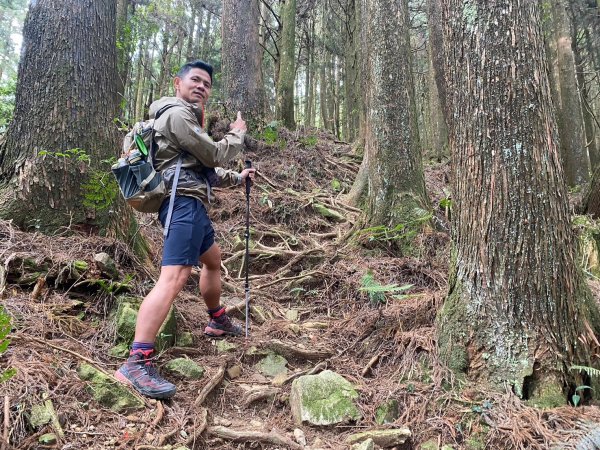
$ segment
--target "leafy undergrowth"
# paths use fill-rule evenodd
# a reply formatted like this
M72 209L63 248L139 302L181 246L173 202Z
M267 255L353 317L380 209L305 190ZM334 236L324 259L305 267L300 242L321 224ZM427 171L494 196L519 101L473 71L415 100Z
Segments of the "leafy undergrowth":
M416 235L399 233L389 236L357 234L361 211L344 203L342 195L349 190L360 162L348 145L313 129L294 134L280 129L269 145L259 142L248 155L260 170L251 193L250 296L254 311L249 338L228 339L236 347L224 352L202 334L207 315L197 290L198 269L176 301L178 330L192 332L193 345L167 349L160 357L160 366L176 357L187 356L207 369L204 377L193 382L169 375L179 388L174 399L164 402L148 401L142 410L115 414L93 400L75 369L84 361L111 373L123 360L108 355L117 337L110 315L120 293L142 297L152 288L160 261L162 233L154 216L140 215L140 230L150 241L153 261L141 262L125 245L112 239L69 234L50 237L19 232L5 222L0 223L2 266L0 281L3 303L13 322L12 342L1 360L2 366L15 368L18 374L0 386L9 414L2 413L3 432L14 448L113 449L174 449L187 443L189 449L290 448L284 443L273 443L271 431L293 441L295 428L303 430L308 448L338 449L350 447L343 442L348 435L373 428L409 427L413 437L407 448L418 448L427 441L430 448L478 449L571 448L585 435L593 437L587 423L600 423L600 411L594 406L556 408L542 411L528 406L509 392L501 396L482 387L454 379L437 357L433 322L446 294L449 251L447 185L448 167L442 164L426 168L428 189L437 208L434 215L436 230L427 229ZM292 375L319 371L326 368L338 372L358 388L361 420L341 426L315 427L293 424L288 401ZM210 213L223 254L223 300L243 322L245 203L244 189L221 189ZM27 418L31 407L47 399L51 399L64 432L57 445L40 446L37 438L57 427L32 428ZM284 346L288 363L288 377L276 384L256 368L262 350ZM376 409L388 400L398 400L398 416L382 427L376 424ZM115 260L119 274L112 282L92 259L98 252L106 252ZM223 366L240 366L241 376L217 378ZM247 393L274 386L270 396L251 398ZM211 378L217 382L202 402L199 397ZM240 433L237 441L217 432L218 428ZM323 207L343 218L322 216ZM231 164L241 168L242 160Z

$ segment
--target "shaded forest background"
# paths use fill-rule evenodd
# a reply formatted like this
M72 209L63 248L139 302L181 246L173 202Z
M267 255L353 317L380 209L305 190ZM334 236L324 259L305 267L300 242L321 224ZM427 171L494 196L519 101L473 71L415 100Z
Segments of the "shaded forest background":
M413 446L424 448L544 448L556 443L600 442L597 400L600 353L600 260L600 1L587 0L526 2L346 0L188 0L50 1L0 0L0 256L0 292L15 326L14 344L2 358L18 370L4 399L4 439L32 449L44 430L30 425L20 405L32 406L50 392L64 417L87 423L102 410L107 445L171 448L165 442L233 448L235 439L275 447L281 435L243 433L249 417L272 422L291 439L288 387L260 377L249 342L224 351L193 335L194 345L165 351L166 360L182 354L203 361L215 381L200 403L191 401L205 380L182 384L184 393L171 404L150 404L128 424L144 424L131 436L118 430L123 416L94 407L81 421L78 397L86 395L70 358L87 358L103 370L121 361L110 346L119 340L109 309L123 303L120 292L142 297L153 281L161 244L156 222L123 206L107 169L119 155L119 139L130 125L146 118L152 101L173 93L172 78L183 62L200 57L216 67L207 128L217 140L240 109L250 124L246 155L260 163L253 201L252 280L259 310L253 310L253 345L289 354L297 376L330 367L360 385L361 421L340 429L306 428L312 448L341 448L340 440L363 428L410 426ZM235 312L243 268L240 199L226 190L212 212L223 247L225 302ZM189 285L177 317L181 329L194 334L203 314ZM225 392L241 386L266 388L240 410ZM376 411L392 398L401 408L388 424L378 422ZM111 274L90 254L102 250L112 254L120 268ZM243 366L242 378L220 389L226 358L228 367ZM72 441L88 446L90 435L76 429ZM62 368L54 373L38 363L49 358ZM228 421L235 433L227 435L218 425ZM205 399L214 409L206 421ZM25 386L41 386L31 395Z

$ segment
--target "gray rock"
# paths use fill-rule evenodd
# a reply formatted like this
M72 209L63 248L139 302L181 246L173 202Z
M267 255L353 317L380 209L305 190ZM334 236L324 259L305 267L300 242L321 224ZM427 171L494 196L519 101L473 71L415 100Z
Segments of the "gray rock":
M113 259L106 253L102 252L95 255L94 260L99 270L104 274L115 280L119 278L119 273L115 263Z
M376 409L375 416L375 420L378 425L393 423L399 416L399 404L397 400L393 399L383 403Z
M368 439L372 439L375 445L385 448L390 448L395 446L404 444L412 435L411 431L407 428L399 428L397 429L372 430L350 435L346 440L347 443L351 445L363 442Z
M302 376L293 381L290 396L290 405L295 422L299 424L306 422L313 425L330 425L359 419L361 415L353 400L359 397L352 384L338 374L329 370L316 375L308 375Z
M351 450L374 450L375 445L373 440L369 438L362 442L351 446Z

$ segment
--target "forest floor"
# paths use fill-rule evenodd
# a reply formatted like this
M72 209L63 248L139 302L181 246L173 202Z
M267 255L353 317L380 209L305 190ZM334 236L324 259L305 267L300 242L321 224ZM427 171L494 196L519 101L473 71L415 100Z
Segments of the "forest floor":
M0 359L1 366L16 368L16 375L0 385L0 402L4 402L0 424L0 434L11 441L5 448L120 449L175 449L186 444L189 449L293 448L346 449L348 435L371 429L409 427L413 438L401 448L506 449L597 448L580 446L600 425L600 409L593 405L540 409L528 405L509 392L499 394L477 384L454 378L436 356L435 318L446 293L450 242L448 212L441 206L448 193L449 164L439 163L426 165L426 183L435 209L432 227L414 235L410 223L392 237L376 229L356 234L361 212L341 200L353 182L360 162L349 145L313 129L296 134L282 130L269 137L271 145L261 144L245 155L260 169L251 193L250 300L255 307L249 337L227 339L236 346L225 352L203 334L207 314L197 292L198 269L176 301L178 332L187 331L193 334L193 346L168 348L160 357L159 366L184 354L207 369L202 379L191 381L164 373L179 388L174 398L165 402L146 401L143 409L117 414L94 401L76 370L83 361L112 373L123 361L108 354L116 339L115 324L110 320L118 290L141 298L152 287L160 261L162 234L154 215L139 215L140 230L150 242L151 262L142 263L127 246L113 239L78 235L68 231L51 237L17 231L7 222L0 222L0 290L4 306L13 320L11 343ZM357 386L361 420L328 428L294 424L288 401L292 379L301 374L316 373L326 368L335 371ZM222 189L210 213L224 258L224 302L243 323L244 284L245 193L239 189ZM51 424L33 430L27 418L32 406L51 400L65 434L56 445L39 445L38 437L55 429ZM288 359L288 376L276 382L258 371L257 364L266 349L275 349ZM115 281L83 282L104 277L94 263L95 253L107 252L117 263L121 287ZM399 411L392 424L376 425L375 408L392 398L399 402ZM73 280L71 268L74 261L87 261L89 269ZM372 286L410 286L397 299L392 289L379 293ZM320 204L342 216L334 220L318 213ZM31 266L43 264L49 269L44 277L32 272ZM223 373L223 368L241 367L239 376ZM600 300L600 287L590 282L595 296Z

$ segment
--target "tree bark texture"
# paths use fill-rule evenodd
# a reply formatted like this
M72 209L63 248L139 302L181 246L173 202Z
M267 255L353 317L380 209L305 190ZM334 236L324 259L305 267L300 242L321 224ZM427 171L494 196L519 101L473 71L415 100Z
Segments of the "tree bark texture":
M101 166L101 161L118 154L117 131L113 121L117 114L118 102L117 90L118 82L116 43L116 0L95 1L91 0L39 0L31 3L24 27L22 55L19 70L14 119L9 128L6 141L0 152L0 181L2 185L0 208L2 219L10 218L20 227L34 226L43 230L71 224L86 224L93 226L108 218L108 208L102 212L90 210L82 205L87 176L98 169L110 176L107 164ZM89 163L76 161L74 157L60 156L70 149L81 149L89 159ZM99 190L103 178L96 180ZM49 152L45 157L40 155L41 151Z
M598 314L590 302L590 294L574 256L575 244L567 202L566 186L558 146L558 136L551 99L538 3L472 0L450 0L442 8L445 47L449 136L453 163L453 250L449 293L438 319L438 341L441 355L453 369L498 386L511 385L517 394L526 397L543 396L547 389L560 391L569 377L568 364L588 362L588 349L579 341L589 314Z
M257 0L224 0L222 16L222 65L225 99L229 109L234 112L239 111L252 122L263 118L264 110L264 96L262 79L259 40L259 8Z
M595 219L600 219L600 164L596 169L592 178L589 190L584 201L585 208L585 212L590 215Z
M282 7L281 13L282 29L282 39L279 47L280 51L280 57L279 61L280 67L277 88L277 118L283 122L284 126L291 130L295 129L294 110L294 91L295 69L295 40L296 18L296 0L285 0L285 4Z
M552 0L552 8L556 42L558 77L557 83L558 93L557 103L558 125L562 156L567 182L571 186L577 186L583 184L589 180L590 166L588 152L585 141L583 118L579 93L575 71L575 62L572 47L572 43L569 19L566 10L564 0Z
M399 224L405 224L426 214L429 207L426 196L417 123L408 22L408 6L406 0L368 0L367 4L369 11L364 17L367 24L370 60L369 65L368 103L366 133L366 151L369 163L367 213L368 221L372 226L382 225L392 228Z

